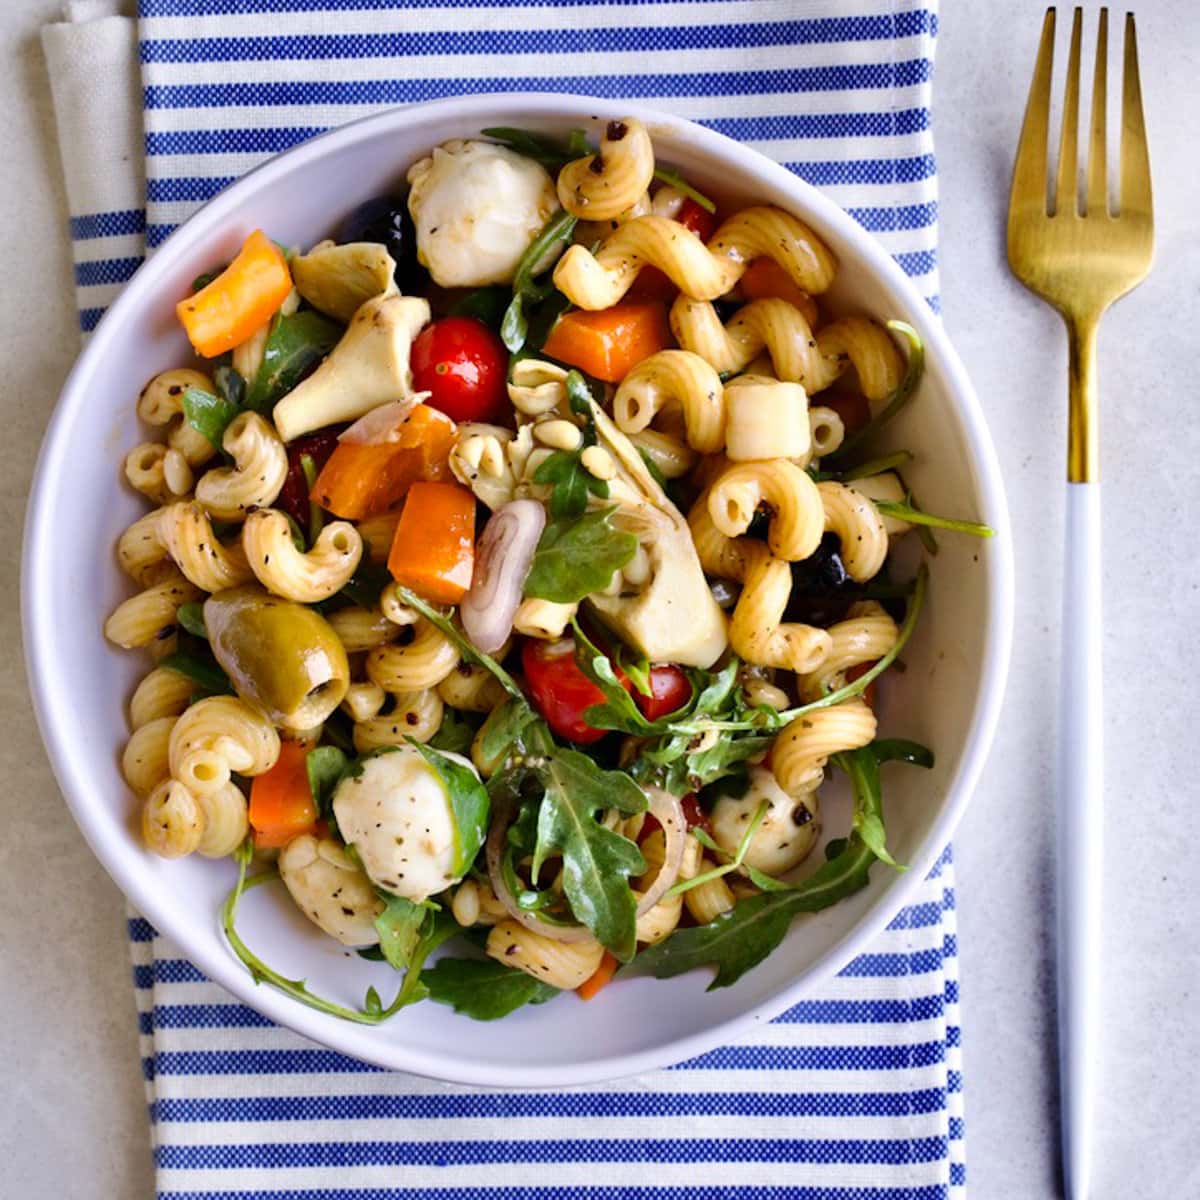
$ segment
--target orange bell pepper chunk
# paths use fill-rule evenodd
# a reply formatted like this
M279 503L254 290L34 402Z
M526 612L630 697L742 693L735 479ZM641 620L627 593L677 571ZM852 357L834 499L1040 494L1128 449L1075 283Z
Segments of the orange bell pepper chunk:
M318 814L309 783L306 761L310 746L297 741L283 741L277 763L268 771L255 777L252 782L248 813L255 846L259 848L283 847L297 836L319 833Z
M414 482L443 480L447 477L449 456L454 444L456 426L448 416L426 405L418 405L398 422L393 438L372 444L339 443L314 483L311 497L322 507L342 519L359 520L383 514L398 505Z
M739 285L742 296L748 301L771 298L783 299L801 310L811 325L818 316L816 304L812 297L796 285L786 271L770 258L760 258L753 261L742 276Z
M455 483L441 482L417 482L411 486L395 532L388 560L388 569L396 581L432 603L453 604L461 600L471 584L474 563L475 499L471 492Z
M579 368L595 378L608 382L620 382L632 368L649 356L673 345L664 304L656 302L618 304L608 309L593 312L574 310L563 315L554 326L542 349L546 356Z
M255 230L246 240L238 254L225 270L202 289L176 304L176 312L197 354L209 358L217 356L247 340L275 314L292 289L292 281L284 254L259 230Z
M575 989L580 998L586 1001L591 999L611 981L619 964L615 956L610 951L605 951L598 968L585 982Z

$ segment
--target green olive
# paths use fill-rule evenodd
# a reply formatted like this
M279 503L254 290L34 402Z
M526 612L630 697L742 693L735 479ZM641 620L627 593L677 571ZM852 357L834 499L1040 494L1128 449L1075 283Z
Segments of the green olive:
M349 666L343 645L330 625L316 610L279 598L256 586L244 586L215 593L204 603L204 618L213 653L241 697L262 707L275 723L288 730L307 730L321 724L342 702L349 684Z

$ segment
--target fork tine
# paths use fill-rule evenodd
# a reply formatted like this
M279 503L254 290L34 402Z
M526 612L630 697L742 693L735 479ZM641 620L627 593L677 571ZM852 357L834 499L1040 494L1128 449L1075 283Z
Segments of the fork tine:
M1079 178L1078 171L1078 145L1082 12L1081 7L1075 7L1069 55L1058 162L1055 204L1055 213L1061 215L1076 215L1078 211Z
M1087 191L1087 215L1106 215L1108 211L1107 164L1107 74L1108 8L1102 6L1099 17L1091 106L1091 127L1088 166Z
M1046 12L1034 76L1032 81L1014 167L1010 207L1036 203L1037 208L1044 212L1046 204L1047 153L1055 19L1055 10L1052 6Z
M1127 12L1125 25L1120 184L1119 202L1122 214L1129 210L1138 210L1148 214L1152 207L1150 167L1141 93L1134 15Z

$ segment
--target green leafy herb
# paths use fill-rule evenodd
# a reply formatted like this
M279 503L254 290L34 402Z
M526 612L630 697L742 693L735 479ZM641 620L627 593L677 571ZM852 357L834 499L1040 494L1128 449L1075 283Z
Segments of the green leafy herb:
M246 382L242 375L228 363L222 363L213 369L213 379L218 395L235 405L239 410L244 407L246 391Z
M380 938L380 948L385 959L395 970L404 971L409 967L414 953L420 943L422 931L433 906L427 901L419 903L378 889L379 896L385 903L385 908L375 919L374 924Z
M209 271L200 274L192 281L191 288L193 294L201 290L220 276L227 268L229 264L224 263Z
M219 451L222 447L222 441L226 427L238 415L239 407L228 398L211 393L199 388L191 387L185 389L181 398L183 412L190 425L203 435Z
M655 178L671 186L710 213L716 213L716 206L715 202L692 186L687 181L679 172L672 168L657 165L653 173Z
M516 754L550 752L554 747L544 724L524 698L510 698L494 710L485 721L480 732L479 753L483 761L499 764Z
M645 870L645 862L635 843L597 822L596 813L606 808L629 814L645 811L647 797L632 779L622 772L602 770L594 760L579 751L560 749L534 769L546 791L538 813L537 840L531 871L535 885L541 865L551 854L561 854L563 866L563 889L573 913L620 961L628 961L635 951L636 899L627 880Z
M442 723L438 730L428 742L429 746L437 750L468 755L480 722L472 719L475 715L457 711L447 706L444 710Z
M652 696L651 671L651 664L646 657L635 657L626 647L621 646L618 651L618 664L640 695L648 697Z
M584 720L595 729L606 729L640 735L651 735L664 726L660 723L650 722L642 713L632 696L619 679L610 658L589 639L577 620L573 617L572 622L576 645L576 660L581 670L604 694L604 703L590 706L583 712Z
M845 482L872 477L905 466L913 460L913 454L905 449L842 471L816 472L814 477L819 480L830 479L837 479Z
M195 682L207 695L218 695L233 694L233 689L225 672L213 661L208 661L184 652L176 652L161 659L158 665L183 675Z
M421 978L431 1000L452 1006L455 1011L476 1020L487 1021L498 1019L527 1004L545 1003L559 994L559 990L520 970L507 967L494 960L443 958L423 971Z
M177 624L195 637L208 640L208 634L203 613L203 605L199 602L190 602L182 605L177 609L176 618Z
M989 525L937 516L923 512L909 503L881 500L874 500L875 506L882 515L892 517L916 525L937 528L983 538L992 538L995 532Z
M561 209L547 223L526 250L518 262L514 276L512 298L501 322L500 331L501 339L510 352L517 353L524 346L528 332L527 308L546 299L554 288L550 279L540 283L535 280L534 273L555 243L569 242L578 219Z
M342 336L343 327L313 310L303 310L289 315L277 314L272 321L265 346L261 365L246 390L245 406L254 412L265 413L280 399L297 385L308 370L328 353Z
M408 739L410 744L415 748L438 775L446 790L450 802L456 854L452 869L455 876L463 876L474 861L487 836L490 805L488 792L474 771L468 766L427 745Z
M311 455L305 453L300 455L300 464L305 480L307 489L310 496L309 505L308 541L310 545L315 543L324 525L324 511L318 503L311 499L312 494L318 475L315 462Z
M558 520L575 520L585 512L589 494L608 499L609 485L594 476L582 466L580 449L555 451L538 466L533 477L534 482L552 487L549 505L550 516Z
M352 760L339 747L326 745L311 749L306 756L306 771L312 797L320 815L327 820L332 814L332 802L337 786L350 768Z
M681 894L698 886L717 880L741 867L755 835L765 819L770 807L769 801L764 800L759 805L745 830L734 855L730 856L719 848L710 838L705 837L703 844L712 851L729 860L709 870L677 882L665 892L666 897Z
M480 321L498 332L511 296L508 288L499 285L480 288L469 293L454 304L450 310L451 315L469 317Z
M773 951L783 939L795 914L822 910L867 885L870 867L878 856L860 832L866 828L882 848L883 817L878 767L881 761L904 761L923 766L933 765L930 752L913 743L882 742L836 756L836 761L848 769L854 792L854 827L851 833L820 868L800 884L746 899L706 925L681 930L640 954L633 969L665 979L700 966L715 965L718 971L709 989L730 986Z
M626 566L636 553L639 544L635 535L618 529L612 523L615 507L591 512L574 519L569 518L552 521L543 532L524 585L525 594L560 603L573 603L605 588L611 583L614 573Z

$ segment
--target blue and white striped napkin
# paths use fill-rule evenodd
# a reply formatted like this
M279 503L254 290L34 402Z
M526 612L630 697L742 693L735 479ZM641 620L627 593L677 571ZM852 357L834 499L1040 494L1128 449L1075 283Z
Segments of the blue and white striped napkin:
M209 982L141 918L129 922L159 1196L175 1200L733 1200L958 1200L965 1182L952 865L948 850L918 895L867 953L785 1015L736 1042L664 1071L586 1089L513 1093L448 1085L381 1071L326 1050L272 1024ZM582 92L665 108L754 145L826 191L884 243L936 308L936 184L929 109L937 5L916 0L374 0L141 0L138 21L112 14L120 0L76 0L65 22L45 30L70 207L81 325L87 333L141 260L199 205L263 159L340 123L384 107L462 93L528 90Z

